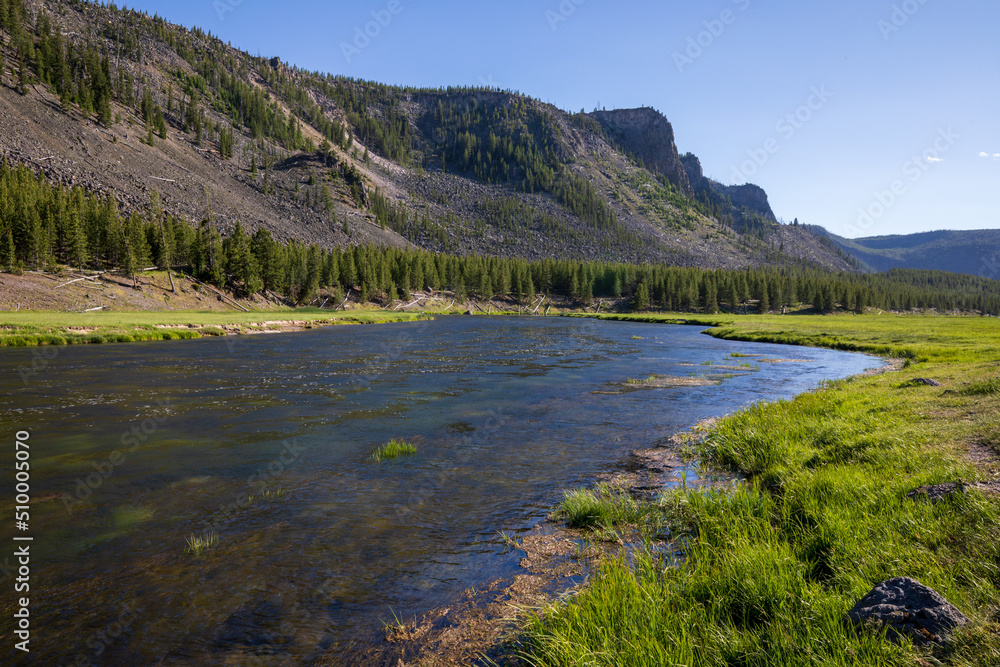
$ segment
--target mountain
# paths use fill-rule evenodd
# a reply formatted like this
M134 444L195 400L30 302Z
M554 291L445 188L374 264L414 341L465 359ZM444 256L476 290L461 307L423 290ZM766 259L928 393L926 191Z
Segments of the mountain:
M275 238L329 247L368 243L498 257L588 259L701 267L810 266L832 270L855 270L850 261L829 240L802 227L777 224L764 191L754 186L725 186L705 178L694 155L679 156L670 122L656 110L641 109L572 114L515 92L483 88L420 89L389 86L298 69L275 58L256 57L232 48L205 31L176 26L157 16L85 2L3 0L11 9L0 21L0 155L9 162L28 165L53 181L115 196L124 214L147 210L155 192L164 210L192 221L211 220L225 233L240 221L245 230L268 229Z
M690 152L680 158L696 195L716 204L728 204L727 211L741 225L745 226L755 219L762 220L764 224L777 222L765 191L757 185L750 184L727 186L704 176L703 170L699 159Z
M596 111L590 115L598 121L609 139L625 149L630 156L644 166L665 176L681 192L690 196L693 192L688 177L675 144L673 129L668 120L659 112L650 108L641 108L607 111Z
M851 239L841 237L817 228L818 233L825 234L842 249L872 270L884 271L896 268L905 268L937 270L968 274L990 278L1000 278L1000 230L956 231L945 230L907 235L898 235Z

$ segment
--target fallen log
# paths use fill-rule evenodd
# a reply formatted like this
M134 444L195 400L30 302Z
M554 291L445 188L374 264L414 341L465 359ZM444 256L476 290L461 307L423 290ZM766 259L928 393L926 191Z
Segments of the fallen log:
M400 304L400 305L393 309L397 310L400 308L406 309L427 298L428 297L422 296L405 305Z
M94 280L89 277L84 277L82 278L78 278L56 286L52 289L58 289L77 282L88 280Z
M344 310L346 305L348 302L350 297L351 289L352 288L349 288L346 295L345 299L342 304L341 304L337 310Z

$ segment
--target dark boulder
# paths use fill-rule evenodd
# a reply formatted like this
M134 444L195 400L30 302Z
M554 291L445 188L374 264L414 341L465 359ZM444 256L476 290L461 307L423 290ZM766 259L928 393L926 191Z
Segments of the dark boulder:
M936 380L924 378L918 378L902 384L901 387L905 388L909 388L921 386L939 387L943 385Z
M965 486L960 483L944 483L946 484L929 485L920 487L909 492L906 496L912 500L928 500L933 504L957 494L965 492Z
M903 637L911 638L915 644L948 643L953 630L970 622L968 618L935 591L910 578L902 577L888 580L877 585L847 613L849 618L857 626L888 626L888 638L897 640Z

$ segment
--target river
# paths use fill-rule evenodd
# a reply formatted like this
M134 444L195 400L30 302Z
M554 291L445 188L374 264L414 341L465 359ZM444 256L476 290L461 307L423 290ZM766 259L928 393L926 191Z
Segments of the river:
M2 513L3 637L12 637L14 535L31 535L31 652L17 664L199 665L298 664L377 634L382 620L410 617L456 599L465 589L518 571L520 554L505 548L498 532L517 534L533 528L560 499L563 490L591 483L595 474L619 465L630 450L649 447L671 433L760 400L783 399L882 364L872 357L826 350L718 341L691 327L559 318L448 317L412 324L323 328L306 332L173 342L0 351L4 438ZM29 431L32 499L28 532L18 534L14 522L14 434ZM369 459L372 449L395 437L415 444L418 454L377 464ZM633 389L627 382L653 375L709 379L707 386ZM189 540L215 537L218 541L197 555L189 552Z

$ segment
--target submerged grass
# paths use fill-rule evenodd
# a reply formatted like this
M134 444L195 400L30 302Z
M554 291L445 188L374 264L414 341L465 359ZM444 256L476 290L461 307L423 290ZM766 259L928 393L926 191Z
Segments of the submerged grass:
M393 439L389 442L381 445L375 449L370 456L371 461L380 462L406 456L417 454L417 448L413 445L402 440Z
M219 538L217 534L213 532L209 532L202 535L193 534L186 539L187 546L185 552L195 556L199 556L204 552L218 544Z
M681 567L649 553L606 562L588 587L568 604L556 604L532 617L525 630L524 659L530 665L897 665L911 664L1000 665L1000 641L996 624L1000 594L1000 501L975 489L937 504L913 502L906 493L926 484L977 480L984 475L964 458L967 445L994 431L1000 412L996 379L967 384L969 378L994 377L1000 353L1000 324L994 319L887 317L741 318L712 333L734 339L798 342L837 341L839 347L910 352L911 365L897 377L867 376L836 382L790 401L756 405L720 421L698 451L706 465L742 472L749 481L727 492L678 489L656 503L675 530L688 532ZM974 625L958 634L955 646L935 652L889 641L878 631L857 631L846 622L846 612L879 581L909 575L934 588L972 619ZM613 520L615 510L602 507L600 494L573 497L581 522ZM899 379L936 378L945 387L900 391Z

